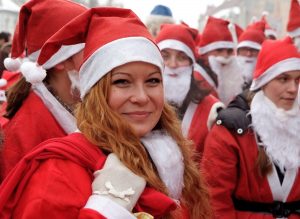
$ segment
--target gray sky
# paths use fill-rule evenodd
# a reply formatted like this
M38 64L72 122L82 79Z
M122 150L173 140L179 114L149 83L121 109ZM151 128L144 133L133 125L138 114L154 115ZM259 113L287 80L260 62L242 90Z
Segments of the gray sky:
M116 0L114 1L123 3L124 7L132 9L144 22L146 17L146 16L150 14L151 10L153 9L155 5L160 4L167 6L172 10L173 16L177 21L182 20L184 21L192 27L196 28L198 27L197 22L200 14L205 12L207 5L219 5L225 0Z

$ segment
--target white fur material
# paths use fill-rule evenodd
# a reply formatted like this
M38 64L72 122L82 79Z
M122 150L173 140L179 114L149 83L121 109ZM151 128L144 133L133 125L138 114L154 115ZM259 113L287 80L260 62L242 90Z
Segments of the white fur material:
M242 88L243 84L244 81L241 73L242 69L239 65L237 61L236 57L232 56L229 58L225 58L221 56L209 56L209 62L210 66L215 73L217 74L218 78L218 83L217 92L220 100L226 105L237 95L242 92Z
M242 41L238 44L237 49L244 47L247 47L252 48L258 50L262 49L261 48L261 44L258 43L253 41L247 40L243 41Z
M61 103L56 99L46 87L43 83L36 83L38 84L33 84L32 88L35 93L39 96L48 109L55 118L62 128L67 134L73 133L77 128L75 117L67 110L63 107Z
M112 41L99 48L92 54L88 58L82 65L80 69L80 82L81 90L80 88L81 98L82 98L88 93L92 86L98 82L102 77L108 73L113 69L118 66L135 61L139 61L149 63L159 67L160 71L163 72L164 68L164 63L159 49L153 42L146 38L142 37L126 37L128 38L123 38ZM97 70L95 73L95 69Z
M0 88L6 86L7 84L7 80L2 78L0 80Z
M300 36L300 27L297 28L292 31L288 32L288 35L293 38L299 36Z
M19 71L21 64L21 62L19 58L15 59L11 58L5 58L4 61L4 65L7 70L12 72L16 72Z
M182 154L180 149L176 142L164 131L156 130L143 137L141 140L145 147L149 153L158 171L160 177L165 184L168 189L170 197L176 200L179 200L181 196L183 186L184 186L183 178L184 170L184 164Z
M162 41L161 41L157 44L160 50L166 49L168 48L178 50L184 52L190 58L194 64L195 62L194 52L184 43L178 40L172 39L167 39Z
M205 46L199 48L199 50L200 54L204 54L210 51L223 48L232 49L235 47L234 43L231 41L218 41L210 43Z
M233 43L234 43L234 47L236 47L238 43L238 37L236 32L236 28L234 24L231 22L228 24L228 29L232 37Z
M237 61L240 66L242 71L241 70L242 77L243 75L244 82L248 83L252 83L251 82L253 78L253 75L255 67L257 60L257 58L256 57L252 57L240 56L240 55L236 57Z
M164 92L165 97L168 102L173 103L180 107L182 104L190 88L192 71L192 66L187 66L181 67L174 69L172 69L166 66L163 74L163 78Z
M28 83L34 84L42 82L46 76L46 70L39 66L35 63L31 62L25 62L21 65L20 70L21 72L25 78Z
M282 60L271 66L262 73L258 78L254 78L250 88L251 91L254 91L260 88L276 77L284 72L298 70L300 70L300 58L292 57L294 58L287 58Z
M266 152L273 162L278 165L281 170L288 169L296 168L300 166L300 108L296 100L292 109L288 111L278 108L277 108L275 104L265 96L263 91L260 91L255 94L251 104L251 108L250 112L252 117L252 122L254 129L260 137L265 147Z
M218 102L214 103L210 110L207 121L207 126L209 131L210 130L212 126L216 121L216 119L218 115L218 110L220 109L224 109L226 106L221 102Z

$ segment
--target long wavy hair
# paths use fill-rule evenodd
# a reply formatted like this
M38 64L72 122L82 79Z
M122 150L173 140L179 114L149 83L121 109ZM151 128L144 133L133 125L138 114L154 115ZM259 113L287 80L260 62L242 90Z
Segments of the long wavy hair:
M168 195L167 188L159 177L156 169L140 140L134 133L127 122L122 119L120 115L112 110L108 104L108 99L111 83L111 74L107 74L106 76L97 82L83 99L82 103L79 104L75 112L77 119L77 124L80 131L86 136L88 140L97 145L104 151L108 153L112 152L116 154L123 163L136 174L142 177L146 180L148 185L165 194ZM199 169L191 158L193 155L191 142L185 139L182 134L180 124L176 116L174 109L169 105L165 104L163 110L160 120L155 128L163 128L169 133L178 144L181 150L184 160L184 186L181 199L181 202L188 210L191 219L204 219L211 217L211 211L209 203L209 195L204 182L202 178L199 174ZM167 218L180 218L178 209L165 216Z

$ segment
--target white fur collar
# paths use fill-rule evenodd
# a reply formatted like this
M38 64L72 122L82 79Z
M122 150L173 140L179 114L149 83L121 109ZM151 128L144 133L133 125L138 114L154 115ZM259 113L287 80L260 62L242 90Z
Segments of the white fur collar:
M281 109L277 108L275 104L264 95L263 91L259 91L254 97L251 104L251 108L250 112L252 117L252 122L254 129L259 135L265 147L266 152L272 161L279 166L282 172L286 169L296 168L300 166L300 113L299 106L296 100L292 109L288 111Z
M160 177L167 187L171 198L178 200L180 199L183 186L184 186L183 178L184 170L184 166L182 154L180 149L176 142L164 131L156 130L143 137L141 140L143 144L149 153L158 171Z

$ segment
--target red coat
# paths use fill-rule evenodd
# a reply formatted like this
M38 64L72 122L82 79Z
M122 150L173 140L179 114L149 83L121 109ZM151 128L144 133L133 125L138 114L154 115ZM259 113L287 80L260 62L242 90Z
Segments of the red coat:
M23 102L22 106L14 116L4 127L4 143L0 161L1 161L1 173L0 181L5 177L21 158L35 146L44 141L51 138L58 137L62 137L66 135L65 131L61 127L42 101L32 90L28 96Z
M207 95L199 104L190 103L183 118L182 123L183 132L194 142L196 147L196 151L202 154L206 137L209 131L210 125L215 119L217 115L217 109L220 107L224 107L222 103L218 101L218 99L211 95Z
M97 146L92 144L80 133L75 133L63 138L55 139L51 139L46 142L41 144L34 150L26 155L11 172L0 187L0 219L13 218L32 219L39 218L48 219L53 218L72 219L76 218L85 219L100 219L104 218L101 213L84 207L92 192L91 187L93 179L92 173L96 170L101 169L105 161L106 157ZM176 208L176 204L167 196L151 188L147 187L141 195L135 208L137 212L146 212L152 215L156 218L160 218L167 212Z
M206 142L201 166L209 185L212 199L212 205L215 211L215 218L230 219L246 219L250 218L261 219L273 218L271 214L266 214L260 213L236 211L233 205L232 196L236 197L237 199L256 202L272 202L275 200L286 202L300 200L300 175L297 174L298 170L292 170L286 172L282 186L281 185L276 170L273 169L272 173L266 177L260 177L256 167L256 161L258 153L258 149L253 132L250 130L244 135L233 134L223 126L215 125L212 129L207 138ZM290 215L289 219L300 218L300 216Z

